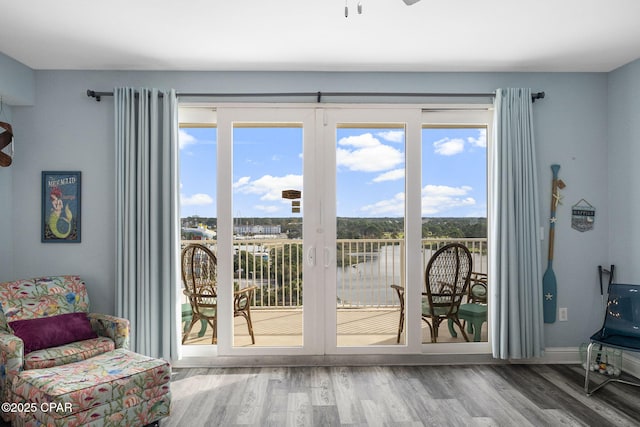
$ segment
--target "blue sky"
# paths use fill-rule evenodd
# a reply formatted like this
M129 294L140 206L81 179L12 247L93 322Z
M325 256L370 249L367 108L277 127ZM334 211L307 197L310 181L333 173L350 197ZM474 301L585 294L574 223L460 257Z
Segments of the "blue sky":
M404 197L404 170L405 164L404 133L402 129L360 128L340 128L337 132L336 158L337 166L337 202L338 216L355 217L397 217L403 215ZM280 198L282 189L302 189L302 128L240 128L234 130L233 193L233 211L235 217L291 217L291 201ZM441 129L422 129L422 210L423 216L438 217L486 217L486 134L483 129L473 128ZM203 217L216 217L216 128L183 128L180 132L180 167L181 217L196 215Z

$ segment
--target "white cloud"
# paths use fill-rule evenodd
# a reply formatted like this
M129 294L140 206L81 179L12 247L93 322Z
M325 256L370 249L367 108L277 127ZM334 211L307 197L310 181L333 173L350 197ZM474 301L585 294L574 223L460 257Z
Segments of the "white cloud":
M464 140L458 138L454 139L449 139L448 137L437 141L433 143L436 153L442 155L446 156L450 156L458 154L464 151Z
M443 212L453 208L475 206L476 202L474 198L467 195L473 188L469 186L453 187L438 185L426 185L422 190L422 216L431 215Z
M247 194L254 194L259 196L261 200L282 200L282 190L293 189L301 189L303 185L303 179L302 175L294 175L290 174L285 176L277 177L269 175L265 175L253 181L248 177L242 177L232 185L238 193Z
M179 129L178 139L179 149L183 149L189 146L194 145L207 145L216 144L215 139L199 139L189 133L183 129Z
M180 195L180 202L182 206L193 206L208 205L213 204L214 201L212 197L207 194L202 193L198 193L190 196L187 196L183 194Z
M374 177L373 182L393 181L396 180L403 179L405 175L405 169L403 168L399 168L401 169L396 169L383 173L379 175L375 178Z
M404 141L404 134L405 134L404 130L396 130L392 131L388 131L380 132L376 133L376 136L378 136L383 139L391 142L395 142L400 143Z
M197 139L193 136L184 130L180 128L178 137L179 145L179 149L181 149L185 148L189 145L191 145L197 143Z
M453 187L438 185L427 185L422 190L422 216L429 216L441 213L455 208L476 206L476 200L468 195L473 188L469 186ZM362 211L372 216L395 216L399 217L404 216L405 196L405 192L395 194L391 199L383 200L361 207Z
M239 178L237 182L233 183L233 188L236 188L241 187L248 184L250 181L250 176L247 176Z
M467 141L471 146L475 147L486 148L487 144L487 140L486 129L479 129L478 132L478 136L474 138L475 137L469 137L468 136Z
M338 147L336 151L336 161L338 167L345 167L352 171L377 172L388 170L393 168L403 163L404 157L402 152L392 147L383 144L370 133L342 138L338 141L338 145L347 148L342 148Z
M405 196L404 192L396 194L392 199L379 201L373 204L363 206L361 210L372 216L388 216L393 217L404 216L404 206Z

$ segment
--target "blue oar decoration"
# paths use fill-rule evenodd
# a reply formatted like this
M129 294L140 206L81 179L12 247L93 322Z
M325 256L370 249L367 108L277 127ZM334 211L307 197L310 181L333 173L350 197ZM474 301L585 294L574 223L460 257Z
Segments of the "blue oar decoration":
M565 185L563 181L558 179L558 173L560 165L555 164L550 166L553 174L552 185L551 210L550 220L549 235L548 265L543 277L543 311L544 323L554 323L556 319L557 297L557 283L553 267L553 253L555 232L556 214L556 209L560 200L559 189L563 189Z

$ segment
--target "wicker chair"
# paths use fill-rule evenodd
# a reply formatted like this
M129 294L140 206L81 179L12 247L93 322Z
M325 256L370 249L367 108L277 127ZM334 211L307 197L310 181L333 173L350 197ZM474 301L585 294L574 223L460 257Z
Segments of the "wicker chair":
M470 278L470 284L468 290L468 302L478 304L487 304L487 297L488 293L487 284L487 273L472 272Z
M432 342L437 342L438 330L441 322L446 319L450 321L449 330L453 338L457 336L453 328L452 323L459 327L465 340L470 341L457 315L463 298L467 296L467 290L469 286L472 267L472 260L470 252L463 244L453 243L444 246L435 252L429 260L425 273L425 290L422 294L422 318L430 328ZM405 289L397 285L390 285L396 292L400 302L400 317L397 338L399 344L404 325L405 297Z
M444 246L435 252L428 262L425 274L425 290L422 294L422 319L429 325L432 342L437 342L439 326L443 320L451 320L459 327L465 340L470 341L458 317L458 311L463 298L467 296L467 289L469 285L472 268L472 257L467 247L459 243L452 243Z
M200 321L205 321L212 329L212 344L216 342L217 336L217 259L211 250L202 244L189 244L182 250L182 279L184 287L183 292L187 297L192 309L192 314L190 324L184 328L182 343L184 344L193 326ZM250 311L251 303L256 287L252 286L234 292L234 317L242 316L246 321L253 345L255 340Z
M405 291L403 287L398 285L392 284L391 286L396 292L398 296L400 304L400 314L398 330L397 337L397 343L400 344L401 335L403 331L404 326L404 322L405 316L404 317L405 307Z

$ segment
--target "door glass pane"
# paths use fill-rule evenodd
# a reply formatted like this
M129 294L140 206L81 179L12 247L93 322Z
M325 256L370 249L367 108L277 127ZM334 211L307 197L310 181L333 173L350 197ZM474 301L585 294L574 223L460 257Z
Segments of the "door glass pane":
M422 267L424 271L435 251L447 243L460 242L468 248L472 256L472 278L470 292L462 300L459 318L470 341L487 341L487 289L486 284L487 262L487 146L486 127L472 126L439 126L422 128ZM438 325L437 342L465 342L458 326L445 319ZM433 343L429 324L422 322L422 343ZM438 320L428 317L431 326L438 324ZM423 282L423 293L427 288Z
M275 346L279 347L303 346L303 305L302 296L303 242L302 238L303 142L303 125L293 124L235 123L233 129L233 182L234 288L236 296L233 336L233 346ZM252 329L248 321L247 310L240 310L246 303L242 292L247 289L252 289L249 304ZM251 337L251 328L255 339L255 345Z
M336 252L337 274L337 346L396 345L401 314L400 301L392 285L404 286L404 225L405 205L404 201L405 181L405 130L403 125L377 125L343 124L338 126L336 144L337 248ZM404 343L403 333L400 337L400 343Z
M180 160L180 207L181 229L181 249L190 244L200 244L204 245L215 253L216 249L217 221L216 204L217 140L216 127L181 127L179 134ZM198 319L191 326L191 321L193 317L193 309L189 300L185 295L181 293L183 343L187 345L212 344L213 330L207 321Z

